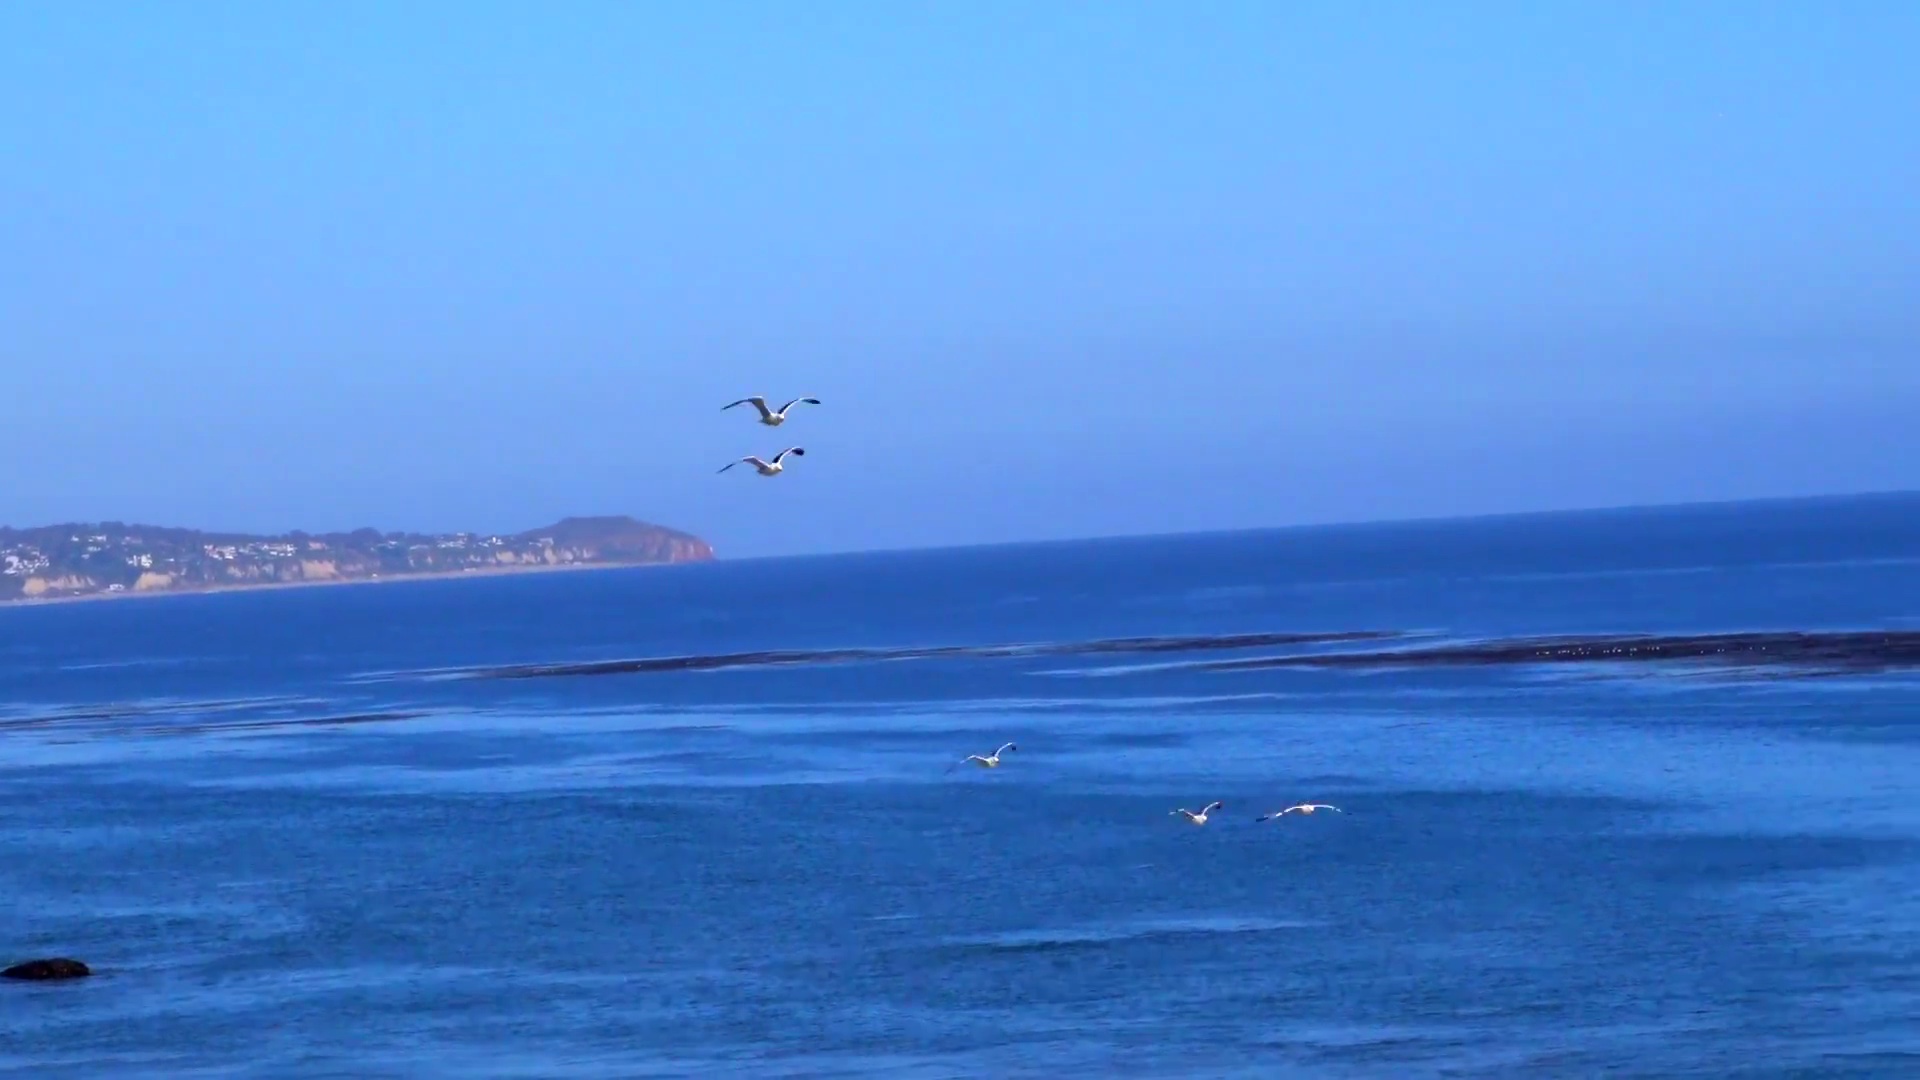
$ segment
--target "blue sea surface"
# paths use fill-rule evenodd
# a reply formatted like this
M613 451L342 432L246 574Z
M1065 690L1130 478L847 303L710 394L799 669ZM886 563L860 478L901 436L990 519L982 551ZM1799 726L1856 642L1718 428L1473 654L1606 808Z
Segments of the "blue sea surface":
M1817 672L1696 662L1221 668L1218 660L1553 635L1920 629L1920 497L1892 496L788 559L51 605L0 610L0 960L75 955L100 974L67 984L0 983L0 1075L345 1077L750 1076L1656 1077L1920 1076L1920 679L1898 667ZM1220 636L1359 632L1407 637L1255 644ZM1344 809L1256 824L1255 817L1303 800ZM1013 740L999 770L953 766ZM1169 814L1224 800L1205 828Z

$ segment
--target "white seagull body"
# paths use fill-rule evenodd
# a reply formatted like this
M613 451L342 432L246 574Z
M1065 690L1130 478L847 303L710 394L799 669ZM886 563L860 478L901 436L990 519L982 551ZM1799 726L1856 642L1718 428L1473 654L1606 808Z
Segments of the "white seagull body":
M1320 809L1332 810L1337 813L1345 813L1337 807L1327 804L1299 804L1268 815L1263 815L1257 821L1277 820L1290 813L1298 812L1305 815L1309 815Z
M785 422L788 410L795 404L803 403L815 405L822 404L818 399L810 397L795 398L776 410L770 410L764 397L756 395L723 406L723 411L744 404L752 404L760 415L759 422L767 426L776 427Z
M723 473L738 464L743 463L751 465L763 476L776 476L784 470L783 460L789 456L804 456L805 452L802 447L791 447L781 451L769 462L755 456L748 456L723 466L718 472Z
M1208 804L1197 812L1182 808L1170 812L1170 816L1175 815L1184 816L1192 825L1201 826L1206 824L1212 811L1219 809L1223 806L1223 802L1215 801Z
M1001 765L1000 755L1004 752L1017 750L1016 743L1008 742L999 747L990 755L983 756L978 754L970 755L957 764L971 763L982 768L997 768Z

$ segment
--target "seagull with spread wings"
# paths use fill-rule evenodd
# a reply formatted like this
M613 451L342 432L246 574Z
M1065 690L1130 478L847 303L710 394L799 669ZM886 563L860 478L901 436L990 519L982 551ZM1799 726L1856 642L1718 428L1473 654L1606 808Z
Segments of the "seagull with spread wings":
M723 473L738 464L744 463L752 466L763 476L776 476L785 470L784 459L791 455L797 457L805 455L805 449L796 446L785 449L776 454L770 462L751 455L729 463L717 471Z
M1202 826L1208 822L1210 813L1223 807L1223 802L1217 800L1206 805L1198 812L1180 808L1170 812L1170 816L1176 815L1183 816L1193 825Z
M770 427L777 427L786 421L788 411L796 404L804 403L814 405L822 404L819 399L811 397L802 397L791 400L777 410L770 410L764 396L755 395L731 403L723 407L723 411L744 404L753 405L760 415L759 422Z
M972 754L950 766L947 771L951 772L957 765L970 763L982 768L998 768L1001 764L1001 756L1004 752L1017 750L1017 745L1013 742L1007 742L994 751L989 755Z
M1320 809L1332 810L1337 813L1345 812L1330 804L1297 804L1271 814L1261 816L1257 821L1278 820L1290 813L1298 812L1304 815L1310 815Z

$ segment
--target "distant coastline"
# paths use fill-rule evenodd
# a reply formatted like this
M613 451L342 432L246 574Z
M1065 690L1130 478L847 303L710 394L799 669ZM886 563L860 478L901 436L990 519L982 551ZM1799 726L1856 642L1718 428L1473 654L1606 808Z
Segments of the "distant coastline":
M614 568L711 561L715 558L709 543L690 534L624 517L578 517L512 535L471 533L423 534L358 530L351 533L251 535L112 523L56 525L24 530L0 527L0 607L189 594Z
M602 571L680 565L672 562L646 563L601 562L473 568L459 571L432 571L321 580L299 580L175 587L162 590L68 593L16 598L0 602L0 609L27 608L97 602L335 587L362 586L413 582Z

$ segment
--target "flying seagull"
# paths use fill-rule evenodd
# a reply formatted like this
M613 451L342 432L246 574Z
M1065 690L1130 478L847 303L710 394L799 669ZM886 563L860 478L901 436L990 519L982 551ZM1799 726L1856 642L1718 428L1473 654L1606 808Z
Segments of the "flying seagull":
M818 398L806 397L793 399L777 410L770 410L764 397L756 395L733 402L723 407L723 411L744 404L752 404L761 416L759 422L768 426L778 426L786 420L788 411L794 404L803 403L815 405L821 404Z
M1000 757L1003 752L1017 750L1017 745L1011 741L999 747L990 755L985 756L977 755L970 755L964 760L975 763L984 768L997 768L1000 764Z
M1206 824L1212 811L1219 809L1224 805L1221 801L1215 801L1208 804L1197 812L1182 808L1170 812L1170 816L1175 815L1183 816L1194 825L1201 826Z
M765 461L756 456L748 456L728 464L717 472L723 473L741 462L751 465L763 476L776 476L784 470L783 459L790 455L797 457L806 454L802 447L791 447L781 451L775 455L771 462Z
M972 763L982 768L997 768L1001 765L1000 755L1004 752L1017 750L1016 743L1008 742L999 747L990 755L984 756L976 754L968 756L949 768L949 772L959 764Z
M1345 813L1338 808L1329 804L1298 804L1274 813L1262 816L1256 821L1278 820L1288 813L1299 812L1305 815L1310 815L1320 809L1332 810L1338 813Z

